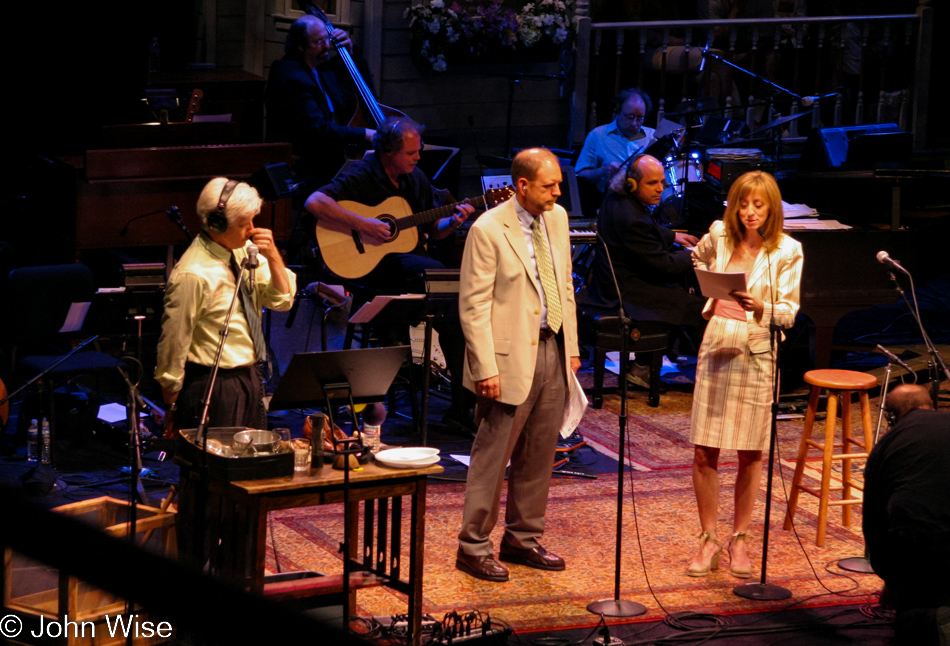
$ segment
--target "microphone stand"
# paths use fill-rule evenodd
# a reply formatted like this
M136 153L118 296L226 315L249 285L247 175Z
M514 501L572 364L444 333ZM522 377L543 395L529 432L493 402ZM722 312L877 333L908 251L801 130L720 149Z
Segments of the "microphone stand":
M129 444L130 456L129 460L130 482L130 521L134 527L136 506L134 501L136 491L143 505L149 503L141 479L144 470L141 457L141 441L138 424L140 410L146 407L140 396L137 385L132 383L127 372L120 367L116 367L128 387L129 397L127 408L127 414L129 429Z
M129 490L128 494L129 512L128 529L127 536L130 544L134 546L136 541L137 515L137 501L136 492L142 499L142 505L148 502L141 479L142 464L141 460L140 437L138 426L138 418L139 410L138 405L139 395L136 385L131 382L127 374L121 367L116 367L129 388L129 401L127 407L129 430ZM135 603L130 597L126 602L126 612L130 621L134 621L135 609ZM126 638L126 646L131 646L134 642L134 631L129 631Z
M844 570L859 573L875 573L869 561L866 543L863 556L857 557L849 557L842 559L837 562L838 567ZM890 379L893 371L893 360L888 357L888 363L886 367L881 392L881 399L879 407L879 414L874 439L875 445L879 438L883 422Z
M764 83L779 92L784 93L800 101L803 97L771 81L766 78L746 69L711 52L703 52L704 57L712 58L751 77ZM819 97L823 99L828 97Z
M623 492L627 412L627 393L628 389L626 375L628 364L627 340L630 330L631 320L626 316L623 304L623 299L606 242L598 232L596 237L602 244L618 298L618 310L620 326L620 343L619 374L621 405L619 420L618 474L615 548L614 598L591 602L587 607L588 611L598 615L614 617L632 617L644 614L647 610L644 605L620 598L622 534Z
M202 410L196 432L196 441L199 447L203 448L203 454L207 453L206 441L208 417L212 394L219 368L225 342L229 332L229 324L236 306L239 291L242 287L244 277L247 270L247 257L241 262L241 270L236 282L236 287L224 322L220 332L220 340L218 344L210 375L202 401Z
M950 371L925 329L922 323L917 306L916 292L912 275L905 269L901 268L910 281L911 293L914 302L913 307L908 300L893 271L889 272L896 289L908 308L919 328L926 347L931 358L928 364L931 382L931 396L935 410L938 406L940 377L941 369L946 379L950 380Z
M554 74L536 74L515 73L507 75L509 87L507 106L505 143L505 155L511 154L511 140L512 118L515 89L522 79L539 81L544 80L559 80L563 84L565 77L564 73Z
M66 354L60 357L40 372L33 376L25 383L0 401L0 406L8 402L21 392L74 355L80 351L89 344L99 338L99 335L95 335L82 342Z
M791 598L791 591L786 588L766 582L772 493L773 484L774 454L777 435L777 421L779 406L781 366L782 354L782 329L774 321L775 306L774 293L771 289L772 274L768 250L766 247L767 260L769 258L769 279L772 309L770 316L770 343L775 355L771 412L771 422L767 476L767 481L760 582L736 586L732 591L738 596L753 600L778 600ZM759 234L765 237L761 228Z
M241 270L236 280L235 290L220 332L220 338L206 388L202 400L202 410L195 436L195 441L200 450L200 459L196 469L199 475L195 493L195 500L193 532L196 548L196 564L199 568L205 565L204 538L206 527L206 510L209 486L208 475L208 416L211 399L224 347L229 331L229 324L235 308L246 270L247 257L241 264Z

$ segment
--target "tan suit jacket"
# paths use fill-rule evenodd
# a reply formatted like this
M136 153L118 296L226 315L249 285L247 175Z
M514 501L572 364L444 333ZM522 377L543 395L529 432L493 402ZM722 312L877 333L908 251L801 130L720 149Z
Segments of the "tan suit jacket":
M464 386L474 392L476 382L499 374L501 391L500 402L515 405L523 403L528 396L536 365L541 319L542 287L535 278L535 272L515 207L515 197L479 216L469 232L462 260L460 282L460 318L466 342ZM570 357L579 356L570 244L567 213L557 204L553 210L542 214L551 247L553 265L562 307L566 376L570 376Z
M764 302L764 311L757 318L755 313L747 311L746 315L751 335L758 328L768 329L772 320L780 327L787 329L793 327L800 303L800 283L803 264L802 244L783 233L775 249L762 249L757 256L752 270L747 277L747 292ZM722 219L713 222L708 233L701 239L692 252L694 267L719 272L726 272L734 250L729 240ZM713 316L714 299L707 299L703 312L705 318L709 319Z

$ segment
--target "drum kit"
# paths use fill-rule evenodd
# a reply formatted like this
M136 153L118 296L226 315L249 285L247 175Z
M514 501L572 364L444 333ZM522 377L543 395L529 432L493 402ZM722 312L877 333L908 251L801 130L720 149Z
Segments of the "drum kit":
M644 151L663 163L667 186L654 213L657 221L668 226L683 226L689 215L689 195L695 192L686 190L689 183L704 182L711 190L710 196L721 203L733 181L742 173L762 166L764 156L761 149L732 147L737 145L762 142L769 143L760 135L775 134L782 125L807 113L795 114L775 120L744 136L729 130L729 126L723 128L716 140L693 136L693 132L706 131L702 118L707 113L720 112L718 108L705 109L701 102L687 101L677 107L677 113L667 114L668 118L685 117L685 124L655 141ZM736 124L725 119L719 119L723 124Z
M684 133L688 129L682 128L658 139L645 150L645 154L653 156L663 164L666 184L661 200L655 211L658 221L668 226L679 225L686 218L686 185L691 182L702 182L704 178L703 173L703 152L700 146L687 142Z

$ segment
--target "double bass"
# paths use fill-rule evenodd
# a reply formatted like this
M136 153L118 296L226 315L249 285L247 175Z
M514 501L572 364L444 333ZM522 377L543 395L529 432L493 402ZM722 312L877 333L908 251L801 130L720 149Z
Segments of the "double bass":
M359 100L355 111L347 125L360 128L375 129L388 117L400 117L407 116L403 112L381 104L377 101L371 89L362 76L352 56L347 48L340 45L333 35L335 28L325 13L312 2L306 4L306 12L320 19L325 25L333 45L339 55L357 90ZM352 159L361 159L363 150L348 150L346 156Z

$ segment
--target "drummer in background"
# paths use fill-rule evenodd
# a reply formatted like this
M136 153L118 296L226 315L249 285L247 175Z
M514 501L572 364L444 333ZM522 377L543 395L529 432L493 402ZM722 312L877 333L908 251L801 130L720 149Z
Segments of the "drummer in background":
M649 96L639 88L631 88L622 91L614 100L614 121L596 128L588 134L575 166L576 175L586 179L597 188L601 195L606 192L609 182L620 170L624 162L645 151L655 140L655 129L643 126L647 114L652 111L652 102Z

